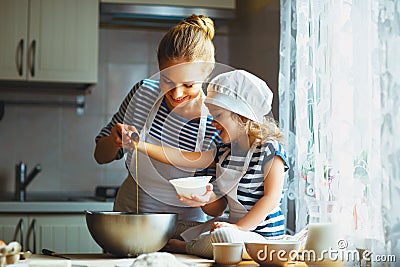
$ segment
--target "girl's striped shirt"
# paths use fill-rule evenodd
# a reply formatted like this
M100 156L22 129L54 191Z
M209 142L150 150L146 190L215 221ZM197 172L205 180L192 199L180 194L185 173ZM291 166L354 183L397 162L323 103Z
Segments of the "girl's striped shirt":
M284 162L286 172L289 169L286 154L282 146L279 142L272 140L257 146L255 150L251 156L251 160L248 168L245 174L240 180L237 191L237 197L239 202L249 211L264 194L264 181L265 177L264 170L264 166L272 160L275 156L279 156ZM273 237L283 235L285 232L285 219L279 204L277 207L272 210L260 224L255 227L252 231L260 234L266 237ZM222 163L222 167L241 171L245 161L246 155L232 156L230 152ZM229 144L225 144L217 147L216 162L219 162L219 159L226 150L231 149ZM282 202L283 192L282 194L281 200Z

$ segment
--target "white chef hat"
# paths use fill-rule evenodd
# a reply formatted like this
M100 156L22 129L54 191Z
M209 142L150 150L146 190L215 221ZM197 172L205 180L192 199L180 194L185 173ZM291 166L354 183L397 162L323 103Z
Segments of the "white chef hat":
M262 123L265 115L267 115L271 110L273 94L266 83L255 75L243 70L236 70L224 73L223 73L213 78L207 88L207 96L204 102L218 106L236 113L256 122Z

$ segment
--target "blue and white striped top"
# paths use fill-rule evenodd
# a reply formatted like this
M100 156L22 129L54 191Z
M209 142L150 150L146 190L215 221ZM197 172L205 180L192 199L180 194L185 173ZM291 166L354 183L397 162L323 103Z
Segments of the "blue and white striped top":
M100 132L96 137L96 142L102 137L110 135L112 127L117 123L122 123L132 125L140 132L144 126L149 114L160 94L159 81L155 80L145 79L135 85L131 90L123 101L118 111L113 116L111 120ZM188 120L171 112L163 99L150 130L149 134L162 142L180 149L188 151L194 151L196 144L199 125L199 119L192 120ZM208 116L207 118L206 131L202 149L207 150L215 147L215 142L220 144L218 133L214 126L211 125L212 117ZM121 159L125 152L121 148L116 155L116 159Z
M257 146L255 150L251 156L251 160L248 168L245 174L240 180L237 191L237 196L240 203L249 211L264 194L264 181L265 177L264 170L264 166L276 156L282 157L285 165L285 172L290 168L287 160L286 153L282 146L279 142L272 140ZM272 210L260 224L251 230L266 237L274 237L282 235L285 233L285 219L279 204L277 207ZM242 166L244 165L246 154L233 156L229 153L221 165L232 169L241 170ZM219 159L226 150L230 149L230 144L224 144L217 147L216 162L219 162Z

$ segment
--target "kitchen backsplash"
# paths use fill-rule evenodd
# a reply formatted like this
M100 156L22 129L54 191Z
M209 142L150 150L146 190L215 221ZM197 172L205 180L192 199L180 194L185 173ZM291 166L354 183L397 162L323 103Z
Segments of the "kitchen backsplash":
M165 31L154 31L123 29L104 29L100 29L99 62L99 80L97 85L91 88L92 93L86 96L83 115L78 115L75 109L71 108L36 106L6 106L4 117L0 122L0 193L10 193L14 191L15 165L20 161L26 162L28 173L38 163L42 165L42 170L28 187L28 192L81 192L85 194L94 193L96 185L119 185L127 175L123 160L104 165L98 165L93 158L95 144L94 139L101 128L108 122L131 87L141 79L149 77L157 71L156 47ZM214 39L217 62L229 64L228 35L216 35Z

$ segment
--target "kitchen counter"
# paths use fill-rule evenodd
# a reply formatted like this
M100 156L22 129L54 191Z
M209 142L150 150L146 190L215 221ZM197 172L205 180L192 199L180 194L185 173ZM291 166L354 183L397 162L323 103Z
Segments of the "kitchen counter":
M26 202L8 201L0 201L0 213L8 213L6 214L15 213L82 213L86 210L95 211L112 211L113 207L113 202L89 201L30 201Z
M133 258L117 258L107 254L65 254L70 260L63 259L44 255L34 254L29 259L20 261L20 264L15 266L28 267L50 266L55 267L103 267L127 267L131 265L134 260ZM196 256L184 254L174 254L178 260L192 267L197 267L216 266L213 260L205 259ZM255 267L259 265L253 261L242 261L238 266ZM306 267L307 265L303 263L294 263L289 265L292 267Z

